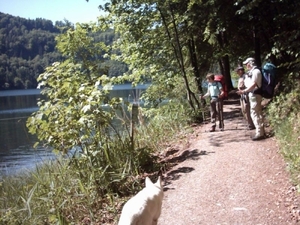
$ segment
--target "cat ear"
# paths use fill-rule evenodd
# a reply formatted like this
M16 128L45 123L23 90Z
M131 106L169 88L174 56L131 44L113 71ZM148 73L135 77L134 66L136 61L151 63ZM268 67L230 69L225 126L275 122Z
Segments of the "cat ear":
M145 185L146 187L152 185L153 184L149 177L146 177L145 181Z
M159 176L156 183L154 184L160 188L162 188L161 176Z

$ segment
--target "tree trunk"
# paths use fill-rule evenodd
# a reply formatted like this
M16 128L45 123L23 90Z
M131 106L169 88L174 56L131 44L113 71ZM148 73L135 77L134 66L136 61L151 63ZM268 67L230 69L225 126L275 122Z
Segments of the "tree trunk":
M202 81L199 70L198 65L198 61L197 59L195 45L193 37L190 38L188 42L188 46L190 55L191 63L193 70L194 75L196 84L197 84L198 92L201 93L203 92L202 87Z
M256 27L254 25L253 30L253 38L254 44L255 56L255 60L256 64L260 69L262 65L261 59L261 55L260 42L260 38L258 36L258 32Z
M227 90L229 91L234 89L232 83L230 71L230 67L229 58L228 54L224 54L226 55L222 56L219 62L220 66L220 70L225 79L226 87L227 85ZM226 32L220 32L217 36L218 41L221 49L222 51L224 48L224 46L226 46L228 41L227 40L226 36Z
M230 56L226 55L222 57L224 71L223 72L224 78L225 76L225 81L228 91L234 89L231 78L230 69L229 57Z
M184 61L184 57L182 52L182 48L181 44L179 40L179 36L178 34L176 21L172 10L170 6L171 17L172 19L171 23L173 24L174 32L174 40L171 36L170 31L164 16L159 8L158 9L161 15L162 20L168 36L172 44L177 61L180 68L182 77L186 88L187 100L191 108L192 108L195 112L196 108L194 104L195 101L198 107L199 103L198 99L195 94L191 91L185 68Z

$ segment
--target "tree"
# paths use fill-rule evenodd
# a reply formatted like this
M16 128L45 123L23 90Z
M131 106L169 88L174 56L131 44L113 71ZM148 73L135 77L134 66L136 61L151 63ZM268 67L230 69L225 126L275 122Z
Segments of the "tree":
M299 2L292 0L269 0L265 1L257 0L253 1L213 0L202 2L179 0L181 1L162 1L138 0L134 1L112 1L100 7L110 14L101 21L105 22L107 19L120 36L117 46L122 51L122 56L116 58L128 63L132 79L148 78L152 80L152 85L157 85L161 88L154 88L153 96L161 96L169 98L176 96L175 91L187 93L187 99L191 107L195 110L194 103L197 99L193 97L196 91L193 87L195 82L199 88L203 77L207 71L220 72L225 75L227 85L229 89L233 88L231 81L231 72L245 57L254 56L259 66L264 61L269 60L280 66L283 71L289 70L286 65L291 58L297 64L294 57L298 47L297 41L290 43L286 46L286 41L283 37L288 33L294 34L292 40L298 40L297 26L298 28ZM183 87L178 82L177 77L181 77L181 83L184 83L184 90L179 91L173 87ZM157 94L157 90L164 90L164 93ZM286 51L282 46L290 50Z
M277 0L261 1L255 0L257 1L245 2L240 1L236 3L240 9L236 11L239 19L240 18L242 22L246 23L252 32L252 39L254 44L251 50L260 66L263 61L269 61L278 66L278 71L279 79L289 93L296 83L294 79L299 79L299 66L300 66L298 58L300 35L298 31L299 23L299 17L300 9L299 11L300 2L292 0Z
M106 97L105 90L98 89L100 84L105 85L107 78L99 66L100 62L94 56L102 54L106 47L101 43L95 43L92 38L88 35L90 27L81 27L79 24L76 29L70 29L65 33L57 36L58 48L66 59L63 63L55 62L52 66L48 67L44 73L40 75L38 79L41 86L46 87L43 91L48 100L40 102L40 110L34 114L28 123L29 128L32 133L36 133L40 140L48 140L48 144L58 151L67 152L75 146L81 146L85 153L89 150L90 131L96 133L92 136L97 135L101 136L101 130L108 126L111 116L109 111L106 112L101 109L101 105Z
M109 48L102 42L95 42L92 33L98 33L100 28L93 24L77 24L75 29L71 28L57 37L57 47L65 59L61 62L57 62L48 67L45 72L38 77L39 85L43 88L42 93L46 98L38 102L39 110L31 115L26 122L29 132L36 135L44 144L53 148L54 152L67 153L73 150L82 157L71 157L69 166L79 172L82 185L91 184L96 185L97 193L103 197L108 192L119 193L125 190L121 187L129 176L140 172L151 157L148 148L134 148L125 123L124 127L116 129L114 118L120 110L123 103L120 98L110 98L108 94L112 83L119 79L114 77L110 78L106 75L107 70L102 68L103 55L109 54ZM99 183L103 189L99 191ZM88 174L81 172L89 170Z
M209 61L210 51L204 51L209 50L210 46L207 41L203 39L203 34L199 29L205 30L205 25L199 26L195 21L189 21L189 16L196 17L200 14L196 10L200 8L194 3L188 4L183 1L176 3L161 1L157 2L145 1L126 2L126 5L118 1L114 1L103 7L110 13L108 17L103 19L103 22L110 20L113 27L120 35L120 39L116 43L115 47L121 50L122 55L115 58L124 62L129 65L131 75L129 78L137 82L150 79L153 86L149 88L148 93L153 89L151 99L158 99L166 98L171 99L175 97L178 99L183 97L182 93L186 93L189 104L194 111L199 107L199 103L195 93L202 92L202 82L203 72L208 70L210 65ZM205 15L201 16L206 22ZM155 85L160 88L154 88Z

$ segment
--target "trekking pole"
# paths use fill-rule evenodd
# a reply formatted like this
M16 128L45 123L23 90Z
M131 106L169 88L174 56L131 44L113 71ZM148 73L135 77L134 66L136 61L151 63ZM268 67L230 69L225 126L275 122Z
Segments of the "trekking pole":
M239 125L240 120L243 120L244 115L243 110L243 106L244 108L242 100L243 102L244 99L244 94L241 94L240 99L240 111L237 122L236 127L237 130Z
M245 125L246 128L248 126L247 119L245 115L245 113L247 113L246 111L245 104L247 104L247 100L246 95L242 94L241 97L241 108L239 116L239 120L243 120L242 121L243 125ZM237 121L237 125L236 129L238 129L238 127L239 121ZM245 128L245 132L247 131Z
M201 109L203 121L204 124L205 122L205 108L206 104L205 99L202 98L203 95L201 94L199 95L200 101Z
M243 122L244 118L242 106L241 107L239 115L236 126L236 128L237 130L240 122L240 120L243 124L242 120Z
M222 105L222 99L218 99L217 106L218 104L218 110L219 122L221 126L222 127L218 127L223 130L224 130L224 125L223 118L222 107L221 103Z

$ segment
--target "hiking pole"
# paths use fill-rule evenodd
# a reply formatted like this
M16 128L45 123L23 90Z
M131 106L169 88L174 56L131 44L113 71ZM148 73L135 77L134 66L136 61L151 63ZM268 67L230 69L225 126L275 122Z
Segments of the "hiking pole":
M244 105L248 103L247 101L247 97L244 93L243 95L242 93L240 101L241 109L239 115L239 120L243 120L242 121L242 122L245 126L246 127L248 126L247 117L246 119L245 113L247 113L246 110L246 105ZM237 125L236 129L238 129L238 127L239 121L237 121ZM246 129L245 130L246 132Z
M223 115L222 111L223 113L222 106L222 99L219 98L217 103L218 107L218 111L219 123L219 128L222 130L224 130L224 126Z
M243 120L244 115L243 111L244 105L243 100L244 102L244 94L241 94L240 99L240 111L237 122L236 127L237 130L239 125L239 120Z
M202 114L203 122L205 125L205 109L206 103L205 99L202 98L203 95L201 94L199 95L200 99L201 110Z

